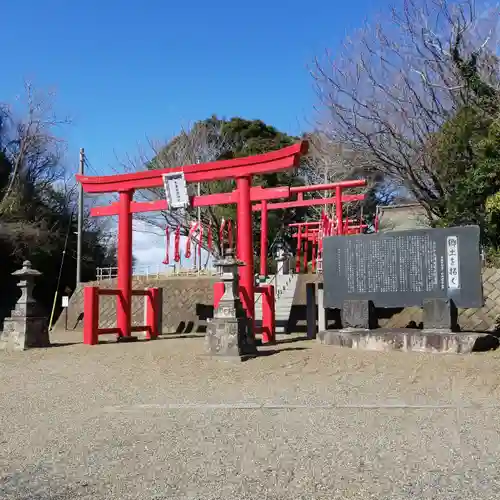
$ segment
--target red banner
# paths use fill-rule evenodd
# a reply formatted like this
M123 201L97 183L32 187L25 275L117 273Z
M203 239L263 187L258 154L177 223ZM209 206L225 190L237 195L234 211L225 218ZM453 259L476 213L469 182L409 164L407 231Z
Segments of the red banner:
M213 242L212 228L212 224L210 223L208 228L207 237L207 246L210 253L212 252Z
M175 234L174 243L174 261L176 262L180 262L181 258L180 253L180 233L181 229L179 224L176 230Z
M191 225L188 235L186 243L186 248L185 255L186 259L191 257L191 239L193 238L194 234L198 228L198 223L196 222L192 222Z
M166 235L166 246L165 257L163 261L164 266L169 264L169 250L170 234L168 226L167 226L165 231Z
M231 219L229 219L227 224L228 228L228 247L232 249L233 247L233 225Z

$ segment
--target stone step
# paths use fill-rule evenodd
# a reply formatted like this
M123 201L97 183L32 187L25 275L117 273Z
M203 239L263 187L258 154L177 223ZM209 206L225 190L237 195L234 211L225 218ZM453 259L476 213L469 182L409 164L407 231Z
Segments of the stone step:
M298 278L294 275L285 277L283 276L278 276L278 287L279 293L276 293L275 298L276 332L279 333L286 333L291 310L293 303ZM257 326L260 326L262 321L262 299L258 299L255 304L255 314ZM275 276L271 276L267 283L270 284L275 284L276 280Z

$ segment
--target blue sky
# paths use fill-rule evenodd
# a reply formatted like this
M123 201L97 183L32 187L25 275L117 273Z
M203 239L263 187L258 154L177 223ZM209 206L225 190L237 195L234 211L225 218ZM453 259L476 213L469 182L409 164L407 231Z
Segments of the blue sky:
M250 119L260 119L286 132L297 134L309 128L314 121L314 92L307 66L327 48L335 50L346 35L358 27L380 6L367 0L352 2L287 0L235 2L226 0L173 2L156 0L89 0L82 2L67 0L2 0L1 5L3 45L0 84L0 102L13 102L22 91L24 79L32 82L36 88L54 90L56 110L60 115L70 115L74 123L62 133L68 143L67 164L70 169L77 169L79 148L84 147L94 173L110 173L127 154L137 156L139 143L145 144L147 138L166 139L188 124L216 113L220 117L238 116ZM157 266L164 257L164 237L139 230L134 231L134 253L140 265Z
M287 132L300 133L313 121L314 93L307 66L315 55L320 55L325 47L335 49L347 33L358 27L378 6L373 2L359 0L355 2L279 0L270 1L232 2L227 0L174 2L156 0L128 1L107 0L79 2L58 0L3 0L2 5L2 74L0 80L0 101L11 101L22 91L23 79L31 80L38 88L55 90L57 110L72 117L73 125L63 133L68 141L68 161L76 164L80 147L85 147L90 163L103 173L116 164L115 151L121 159L127 153L134 154L147 137L164 140L184 125L212 114L261 119Z

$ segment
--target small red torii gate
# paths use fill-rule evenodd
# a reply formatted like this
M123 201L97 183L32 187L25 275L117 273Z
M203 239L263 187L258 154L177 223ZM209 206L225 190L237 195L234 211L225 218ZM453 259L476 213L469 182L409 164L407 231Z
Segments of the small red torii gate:
M301 246L303 241L305 242L305 246L303 256L303 268L304 272L307 272L309 243L312 243L312 260L311 271L314 273L316 269L316 245L319 241L320 236L320 230L321 222L310 222L304 222L291 224L287 227L293 228L297 228L298 232L291 236L297 239L296 264L295 272L298 274L301 268ZM303 228L306 230L303 232Z
M307 273L308 265L308 258L309 244L312 244L312 256L311 269L314 274L316 271L316 265L322 251L322 240L325 236L324 231L324 221L309 221L289 224L288 227L297 229L297 233L291 236L297 239L296 266L296 273L299 273L301 268L301 243L304 241L305 245L303 256L303 270ZM336 228L338 234L350 235L351 234L361 234L362 230L368 227L366 224L350 225L350 219L346 218L343 224Z
M268 204L268 200L262 200L261 203L253 205L252 210L261 212L261 237L260 276L267 276L268 231L268 211L273 210L315 206L320 205L335 205L337 219L342 221L343 217L343 203L355 201L362 201L366 198L364 194L343 194L344 189L360 187L366 186L367 182L365 179L355 179L326 184L310 185L289 187L290 195L297 194L297 199ZM304 199L304 193L319 191L336 191L333 197L310 199ZM339 228L339 234L342 234L342 223Z
M248 317L253 321L254 317L254 272L252 226L252 201L263 201L289 197L289 187L265 188L251 186L252 176L266 174L289 169L299 166L301 156L307 153L308 141L302 141L294 145L272 152L248 157L177 167L106 176L96 176L76 175L77 180L82 184L84 192L91 194L119 193L119 201L103 207L96 207L91 210L92 216L111 216L118 215L118 244L117 329L119 337L130 337L132 329L131 322L132 276L132 214L137 213L169 209L166 200L158 200L150 202L134 202L133 197L135 190L163 187L163 174L183 172L187 183L235 179L237 188L232 192L197 196L191 198L191 207L237 203L237 246L238 258L246 264L240 268L240 296ZM84 304L84 319L91 315Z

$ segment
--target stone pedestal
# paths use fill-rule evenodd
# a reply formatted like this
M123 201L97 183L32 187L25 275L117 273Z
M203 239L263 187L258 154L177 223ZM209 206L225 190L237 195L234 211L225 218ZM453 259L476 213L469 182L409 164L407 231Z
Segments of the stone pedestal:
M456 332L459 330L458 325L458 311L452 299L423 299L423 323L424 331L432 331L438 333L445 333Z
M205 339L206 354L227 360L241 360L258 355L251 324L244 310L239 297L238 267L244 264L234 258L233 249L226 249L225 258L216 262L216 266L222 269L221 279L224 285L224 293L217 307L214 311L214 318L209 322Z
M342 327L345 329L359 329L364 330L376 328L377 324L376 311L373 302L369 300L347 300L343 302L341 315L342 321Z
M0 337L0 349L9 350L24 350L33 347L46 347L50 346L47 318L41 314L40 310L32 294L35 278L42 274L38 271L32 269L30 261L24 261L22 269L14 272L13 275L20 279L18 285L21 289L22 293L15 307L11 312L11 316L4 319L4 329Z

